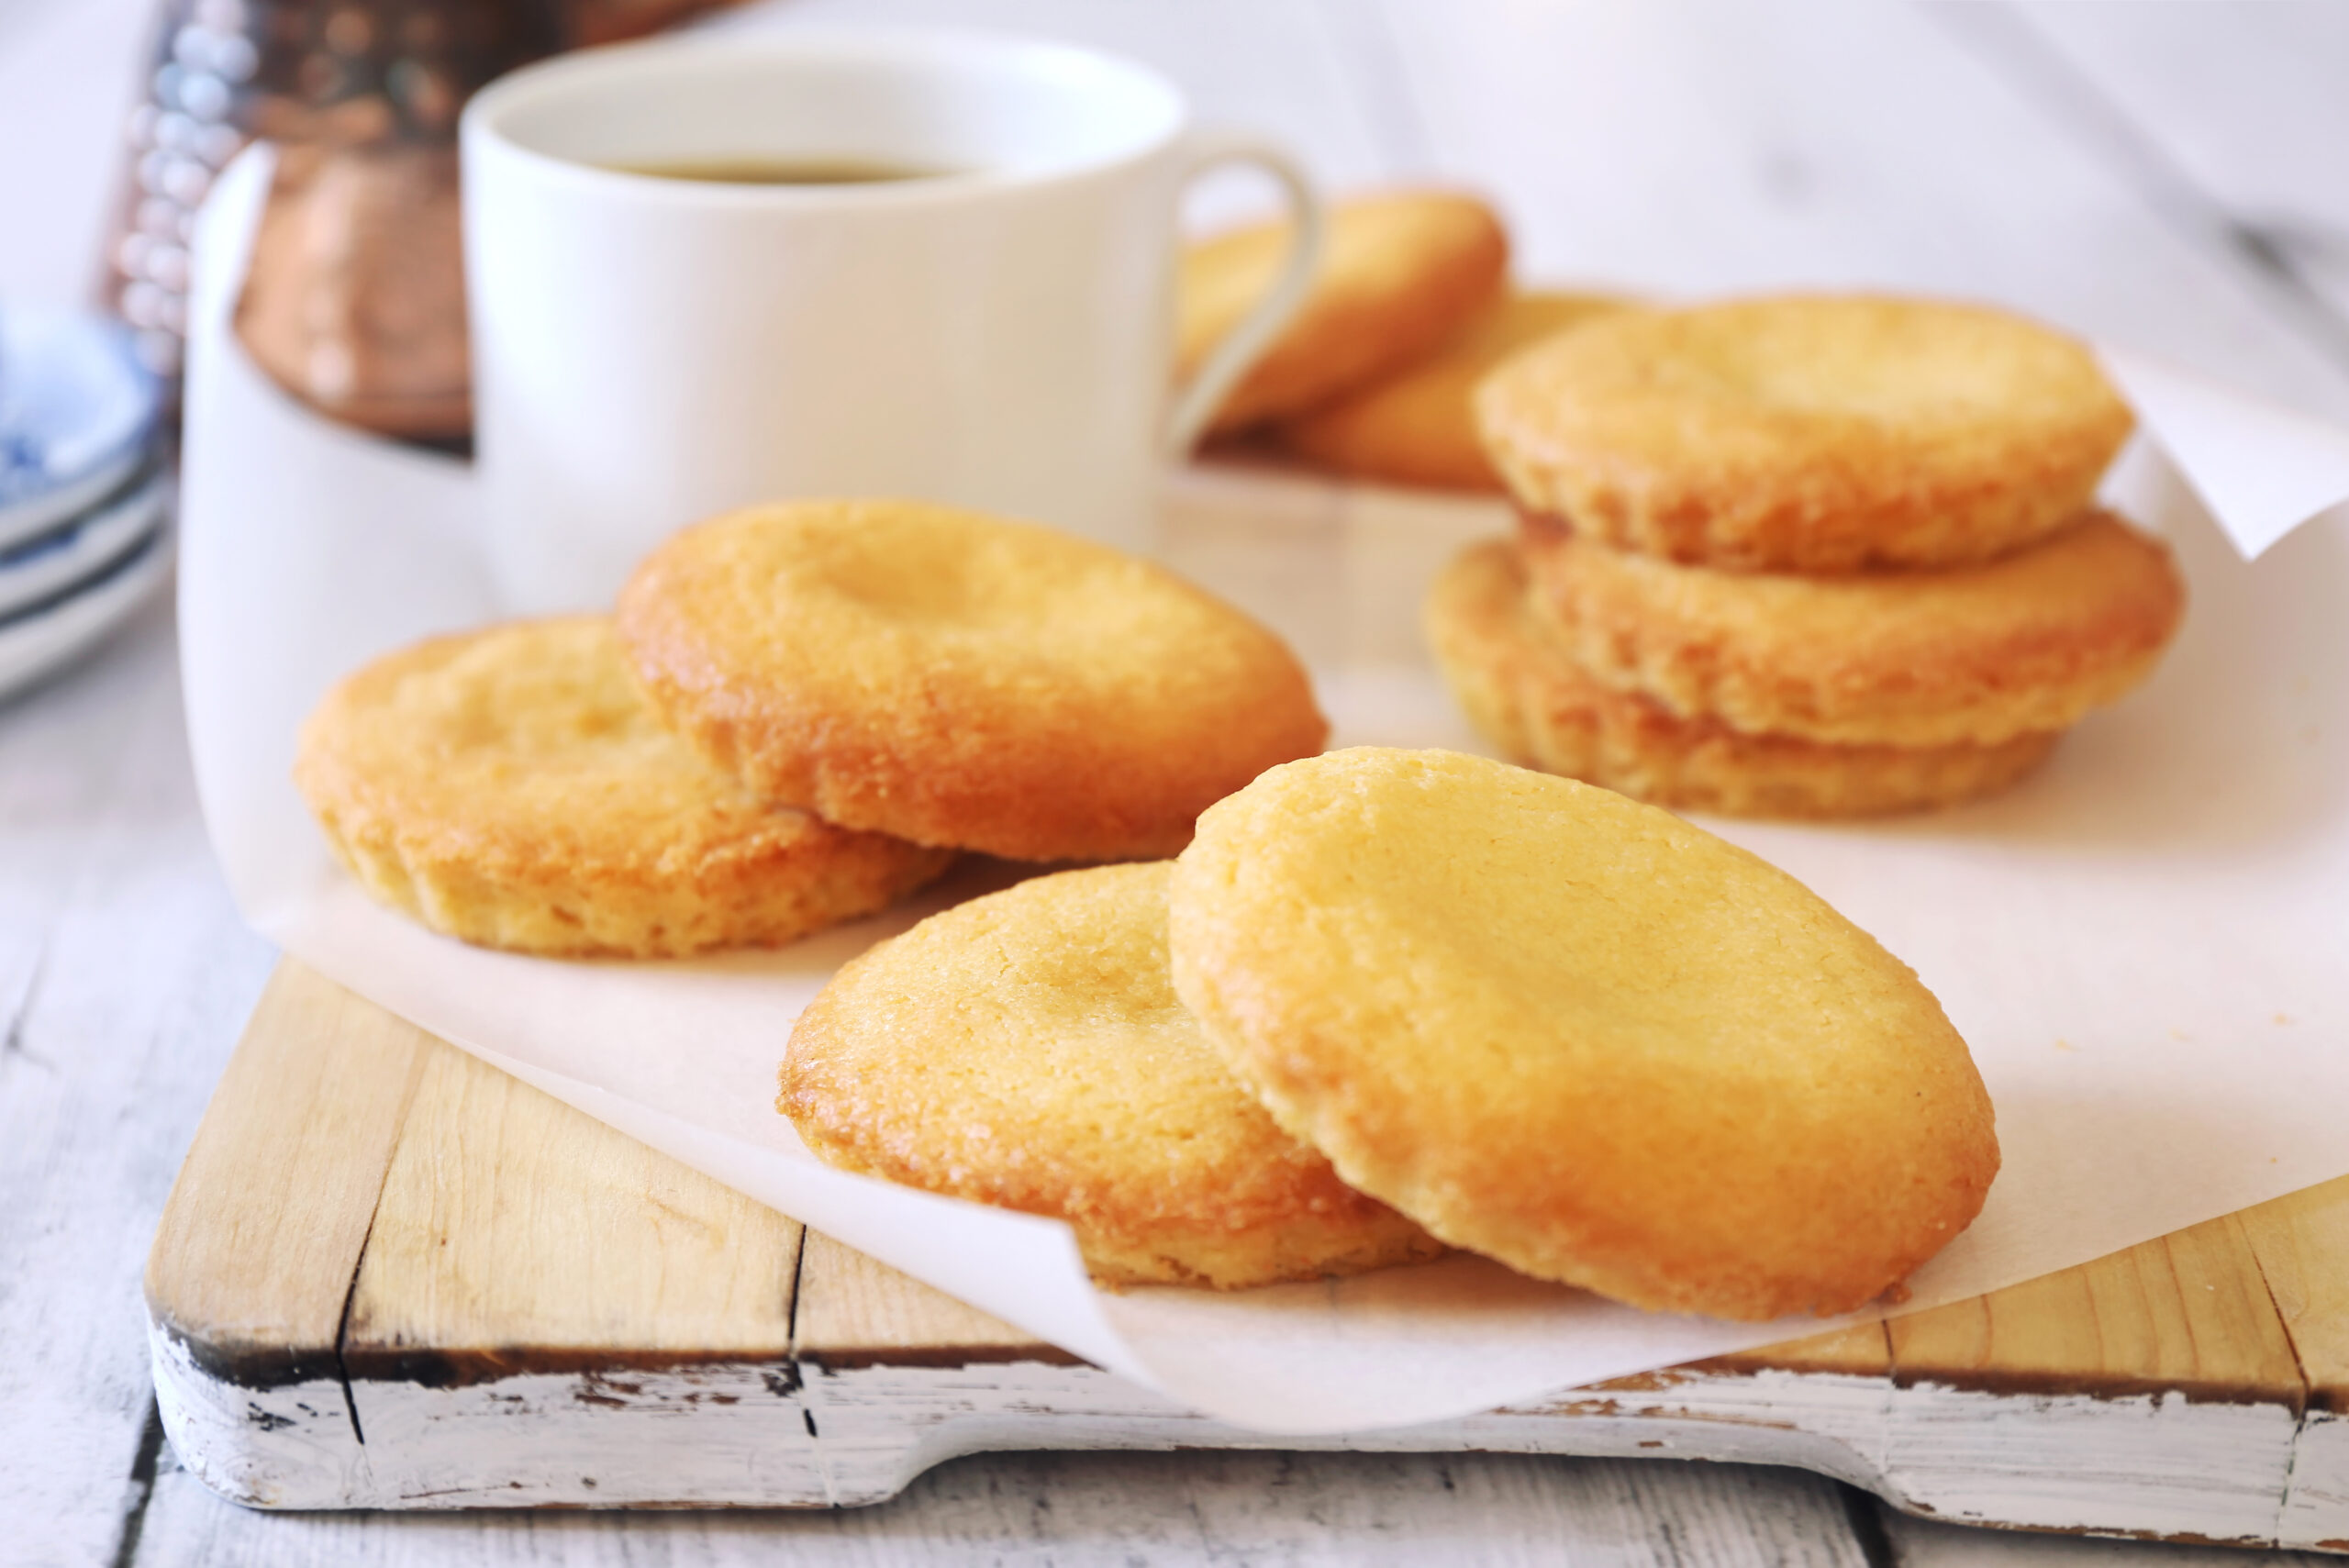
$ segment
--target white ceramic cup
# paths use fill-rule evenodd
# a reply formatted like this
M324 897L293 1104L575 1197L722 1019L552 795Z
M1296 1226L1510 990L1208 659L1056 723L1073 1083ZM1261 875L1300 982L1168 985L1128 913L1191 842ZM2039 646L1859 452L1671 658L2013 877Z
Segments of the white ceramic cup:
M813 32L663 40L569 55L506 76L473 99L462 123L462 178L477 441L494 572L513 608L531 612L605 606L641 556L674 528L729 507L788 496L905 496L957 504L1036 520L1137 551L1152 548L1156 480L1300 302L1318 251L1321 217L1307 180L1282 153L1252 141L1194 131L1177 90L1142 67L1073 48L970 33ZM1300 234L1280 284L1182 392L1171 395L1177 204L1183 185L1210 163L1255 162L1282 184ZM620 171L713 160L849 161L950 171L933 177L844 184L720 184Z

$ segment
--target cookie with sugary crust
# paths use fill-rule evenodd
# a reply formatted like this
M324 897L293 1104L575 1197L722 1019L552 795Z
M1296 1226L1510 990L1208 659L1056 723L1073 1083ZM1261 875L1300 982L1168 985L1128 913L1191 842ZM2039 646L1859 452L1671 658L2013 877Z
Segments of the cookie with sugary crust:
M1173 992L1166 960L1166 862L1087 869L1036 878L936 915L846 965L795 1026L782 1068L779 1104L812 1150L831 1164L952 1195L1060 1218L1072 1226L1089 1271L1108 1284L1183 1284L1230 1289L1345 1273L1431 1257L1445 1250L1415 1224L1342 1184L1321 1156L1286 1135L1224 1068Z
M1475 423L1472 396L1478 383L1503 361L1536 343L1629 305L1623 298L1605 295L1533 292L1512 295L1486 309L1432 357L1282 424L1276 432L1285 446L1319 466L1353 477L1432 489L1498 494L1505 488L1486 454Z
M1296 415L1430 356L1506 290L1508 242L1498 218L1485 203L1462 192L1407 190L1353 198L1330 208L1321 261L1303 306L1225 401L1208 428L1219 435ZM1176 375L1187 381L1209 353L1272 288L1282 271L1294 228L1285 220L1236 230L1192 245L1180 261Z
M1360 748L1281 766L1209 810L1175 868L1169 906L1174 988L1217 1051L1286 1129L1327 1154L1340 1176L1459 1247L1645 1308L1753 1320L1853 1309L1896 1285L1975 1218L1999 1163L1991 1105L1964 1042L1913 972L1789 875L1667 813L1592 786L1458 753Z
M1274 763L1319 751L1328 732L1302 666L1274 632L1157 564L1041 527L926 504L897 501L806 501L748 508L682 530L646 559L623 590L618 616L621 638L656 708L700 751L760 793L849 827L1023 860L1114 860L1164 856L1186 843L1197 812Z
M1986 563L1939 570L1819 574L1725 573L1610 549L1535 518L1524 529L1536 613L1586 672L1611 688L1649 697L1679 717L1831 743L1917 747L2001 743L2021 734L2062 729L2132 691L2149 676L2183 618L2185 583L2166 543L2099 510L2047 539Z
M1787 735L1745 733L1714 719L1680 717L1644 696L1614 689L1591 676L1533 609L1525 562L1518 542L1502 539L1474 545L1441 573L1425 604L1425 632L1447 683L1476 728L1500 750L1527 765L1595 784L1655 805L1741 817L1801 819L1847 818L1934 807L1996 793L2021 780L2043 762L2061 737L2054 731L2021 734L1990 746L1962 743L1924 747L1829 744Z
M2083 345L2027 320L1987 307L1887 297L1818 295L1755 299L1668 312L1626 313L1516 358L1479 388L1476 414L1488 452L1524 509L1562 518L1586 537L1623 549L1732 570L1833 573L1872 565L1931 567L1988 560L2054 532L2080 513L2133 420Z
M517 623L427 641L374 662L335 686L302 728L295 780L346 865L373 896L434 929L479 945L551 955L679 956L723 947L779 944L883 907L945 869L952 853L840 827L755 796L661 726L642 698L604 617Z

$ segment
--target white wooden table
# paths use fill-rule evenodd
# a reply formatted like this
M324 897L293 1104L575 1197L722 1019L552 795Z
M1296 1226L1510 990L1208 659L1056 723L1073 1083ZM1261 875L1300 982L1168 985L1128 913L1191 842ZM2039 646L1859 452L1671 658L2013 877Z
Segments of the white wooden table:
M1687 295L1786 285L1878 285L1995 298L2349 420L2349 5L2338 0L2145 4L1666 5L1504 0L799 0L785 18L954 20L1065 37L1151 60L1194 93L1206 117L1273 132L1300 150L1333 188L1411 175L1471 180L1508 207L1526 275ZM834 1515L258 1516L218 1502L175 1465L152 1415L138 1275L163 1194L273 955L239 923L202 839L181 729L171 615L159 607L88 665L0 711L0 1563L462 1562L1504 1562L1899 1564L2242 1562L2241 1552L1986 1534L1904 1520L1817 1476L1727 1467L1472 1456L1005 1455L952 1462L885 1507ZM148 0L0 0L0 295L76 297L91 277L121 109L145 58Z

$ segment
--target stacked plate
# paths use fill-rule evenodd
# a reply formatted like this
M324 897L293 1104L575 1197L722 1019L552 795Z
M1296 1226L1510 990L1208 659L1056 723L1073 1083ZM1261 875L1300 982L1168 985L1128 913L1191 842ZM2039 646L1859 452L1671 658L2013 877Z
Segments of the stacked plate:
M126 333L100 318L71 312L14 306L0 310L0 698L16 694L92 649L161 588L171 564L168 481L154 459L160 386L133 357Z

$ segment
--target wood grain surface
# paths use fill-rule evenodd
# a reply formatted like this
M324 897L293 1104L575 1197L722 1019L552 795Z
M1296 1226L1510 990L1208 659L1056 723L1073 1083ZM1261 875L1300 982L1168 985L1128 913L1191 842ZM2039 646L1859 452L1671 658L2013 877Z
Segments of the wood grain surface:
M2229 1217L1982 1297L1895 1318L1887 1323L1892 1365L1899 1379L1993 1392L2089 1393L2115 1396L2177 1390L2199 1399L2303 1404L2304 1387L2294 1349L2240 1217ZM2336 1263L2329 1290L2349 1302L2349 1252ZM2349 1194L2349 1181L2321 1190Z
M350 1377L425 1377L442 1386L488 1379L519 1368L551 1371L586 1364L610 1369L787 1357L801 1227L454 1049L433 1040L373 1210L364 1256L351 1284L342 1361ZM514 1180L516 1171L550 1173L551 1181Z
M2337 1262L2349 1247L2349 1183L2335 1182L2251 1210L2238 1218L2244 1239L2254 1254L2307 1385L2310 1406L2338 1415L2349 1415L2349 1275Z
M1056 1349L1039 1345L1031 1335L885 1266L820 1232L809 1231L799 1280L799 1313L793 1351L818 1364L841 1370L878 1364L970 1365L1025 1359L1074 1365L1075 1359Z
M953 21L1068 38L1151 61L1192 94L1204 117L1286 139L1332 185L1439 174L1478 182L1508 206L1528 275L1686 294L1800 284L1937 288L2005 302L2177 359L2321 413L2349 417L2349 271L2339 151L2349 140L2342 7L2333 0L2221 4L1580 5L1564 0L792 0L785 19ZM139 1273L166 1193L272 959L239 921L205 847L182 740L169 611L160 608L79 670L0 709L0 1562L34 1563L958 1562L1861 1562L1938 1564L2218 1562L2217 1552L2002 1536L1851 1515L1832 1485L1796 1473L1467 1456L1001 1456L954 1462L887 1507L829 1518L262 1518L221 1503L175 1466L150 1413L139 1320ZM150 0L28 0L0 15L0 297L72 297L92 270L118 109L148 66ZM2321 1415L2349 1409L2349 1327L2309 1269L2349 1224L2349 1198L2258 1209L2240 1220ZM2197 1375L2267 1377L2274 1342L2248 1318L2223 1358L2179 1344L2205 1318L2119 1275L2087 1295L2137 1325L2114 1337ZM1959 1371L2006 1325L1997 1313L1911 1351Z
M230 1062L159 1223L145 1281L146 1300L166 1330L191 1343L198 1364L226 1382L259 1388L340 1374L344 1351L320 1356L318 1347L342 1347L345 1312L370 1237L377 1208L420 1076L450 1048L296 964L279 966L254 1015L278 1027L251 1029ZM356 1029L368 1036L363 1049L333 1049Z

